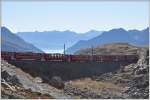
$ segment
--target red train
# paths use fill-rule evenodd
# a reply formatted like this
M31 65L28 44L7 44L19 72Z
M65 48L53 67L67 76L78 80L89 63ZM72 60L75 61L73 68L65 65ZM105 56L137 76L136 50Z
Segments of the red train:
M1 58L5 60L32 60L47 61L63 61L74 62L78 61L82 62L89 61L128 61L132 62L133 61L137 61L138 59L138 55L92 55L94 56L88 55L68 55L58 54L54 54L38 53L29 53L31 52L24 53L8 52L1 52Z

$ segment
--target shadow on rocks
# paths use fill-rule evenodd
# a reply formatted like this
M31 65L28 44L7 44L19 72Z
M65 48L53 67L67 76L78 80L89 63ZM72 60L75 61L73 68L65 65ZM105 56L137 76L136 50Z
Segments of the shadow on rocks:
M53 86L59 89L63 89L65 85L63 79L62 81L61 77L57 76L53 76L49 81L48 83Z

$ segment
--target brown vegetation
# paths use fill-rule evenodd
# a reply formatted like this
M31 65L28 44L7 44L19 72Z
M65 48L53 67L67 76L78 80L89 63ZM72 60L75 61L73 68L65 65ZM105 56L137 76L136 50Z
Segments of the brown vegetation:
M138 54L140 49L142 48L140 47L134 46L127 43L115 43L113 44L108 44L100 46L94 47L93 50L93 54L96 55L123 55L127 54L131 55L134 54ZM91 56L92 52L92 48L85 48L87 49L82 49L76 52L75 54L88 55L90 54Z

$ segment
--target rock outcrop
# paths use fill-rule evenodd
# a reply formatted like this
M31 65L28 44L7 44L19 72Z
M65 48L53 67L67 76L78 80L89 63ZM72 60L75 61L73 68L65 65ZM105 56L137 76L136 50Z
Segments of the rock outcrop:
M137 63L128 65L129 66L124 66L122 69L117 72L117 74L113 75L114 76L112 77L117 76L121 78L115 81L117 82L114 83L124 84L129 88L123 93L127 93L128 94L128 98L141 99L145 99L149 98L149 54L148 50L144 49L141 49L139 53L139 59Z
M142 49L138 52L139 56L139 59L137 63L133 63L129 65L125 66L121 66L121 68L115 72L105 73L106 74L91 77L92 81L86 81L82 79L81 79L77 81L76 80L69 82L65 85L65 92L71 95L76 95L81 97L79 98L95 98L104 99L108 98L115 99L115 98L122 99L148 99L149 97L149 53L148 49ZM112 87L119 87L120 89L116 91L115 90L117 89ZM99 87L101 88L98 88Z
M137 64L131 65L133 66L129 65L130 66L133 68L133 72L132 74L133 76L132 81L129 82L129 89L125 92L128 93L131 98L138 98L145 99L149 98L149 61L148 63L149 59L149 54L148 50L143 50L145 49L141 50L139 57L140 56L139 62L138 60Z
M44 99L61 98L72 98L69 96L64 94L62 91L55 88L47 84L43 83L40 83L43 81L38 77L35 78L24 72L20 69L12 65L7 63L6 61L2 60L1 62L1 66L2 72L1 70L2 76L1 82L2 80L2 87L1 91L2 95L2 98L11 98L15 99L16 98L25 99L29 98L29 99L33 98L34 99L42 98Z

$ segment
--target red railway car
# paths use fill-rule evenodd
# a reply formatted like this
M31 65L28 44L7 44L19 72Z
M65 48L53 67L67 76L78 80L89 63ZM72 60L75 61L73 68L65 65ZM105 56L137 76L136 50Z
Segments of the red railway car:
M5 60L11 60L13 57L13 53L11 52L1 52L1 58Z
M64 55L62 54L44 54L44 57L46 61L64 61Z
M102 55L94 55L90 58L92 58L92 61L112 61L113 60L112 57L114 56Z
M128 62L134 61L137 61L138 60L138 56L136 55L128 55L127 54L126 59Z
M73 62L77 61L81 62L88 61L124 61L131 62L135 61L134 62L138 60L138 55L92 55L94 56L90 55L65 55L65 56L62 54L53 54L37 53L33 53L29 52L23 53L7 52L2 52L1 55L2 59L7 60L33 60L48 61L64 61Z
M14 55L16 60L41 60L42 56L42 54L38 53L32 53L28 52L30 53L15 53Z
M72 61L89 61L90 60L90 56L86 55L70 55L70 58L68 58Z
M102 55L102 60L105 61L110 61L117 60L116 57L117 56L107 55Z

